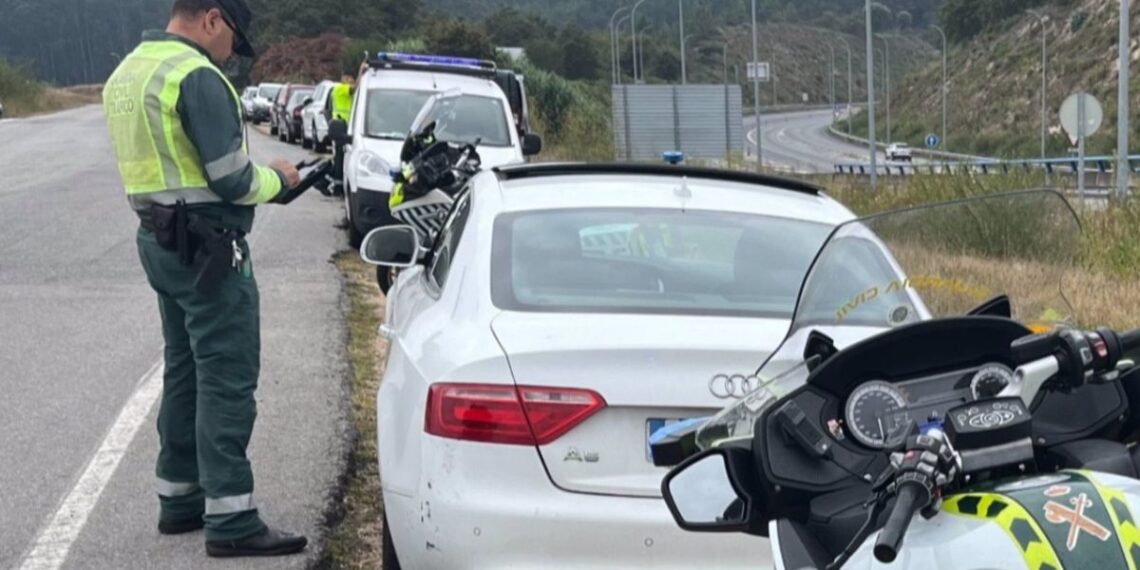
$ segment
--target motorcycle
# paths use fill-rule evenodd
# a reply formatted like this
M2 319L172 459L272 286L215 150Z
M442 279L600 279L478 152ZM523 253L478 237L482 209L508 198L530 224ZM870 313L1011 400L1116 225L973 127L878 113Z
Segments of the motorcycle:
M390 210L393 217L403 223L417 229L423 246L429 249L442 228L457 195L471 177L480 171L481 159L477 150L480 140L467 141L450 133L448 127L455 117L455 102L463 94L455 89L435 95L426 101L414 121L401 150L401 168L392 173L393 187ZM399 269L377 267L377 282L386 295L398 275Z
M777 570L890 568L912 570L1135 568L1140 561L1140 450L1128 447L1140 438L1140 420L1129 409L1140 400L1140 373L1128 354L1140 351L1140 331L1088 330L1073 304L1080 298L1062 286L1080 273L1073 270L1080 245L1078 216L1060 194L1042 189L990 196L872 216L840 225L822 247L804 280L786 340L750 378L760 387L709 419L679 424L674 433L655 433L651 441L655 462L677 463L662 481L662 493L678 526L694 532L736 532L768 538Z

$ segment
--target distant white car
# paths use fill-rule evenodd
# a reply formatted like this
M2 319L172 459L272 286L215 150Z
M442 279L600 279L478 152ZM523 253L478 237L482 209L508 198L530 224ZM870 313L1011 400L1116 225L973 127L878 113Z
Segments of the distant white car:
M270 120L273 105L283 85L276 83L263 83L258 86L257 93L253 100L253 112L251 118L252 122L256 125Z
M337 82L327 80L319 83L313 93L312 100L302 111L302 148L312 148L319 153L327 152L331 143L328 138L328 119L331 106L330 102L332 90L336 86Z
M908 144L904 143L891 143L886 150L886 157L888 161L895 161L912 162L912 151Z
M243 117L244 120L250 120L254 111L254 100L257 95L259 89L255 86L245 87L242 93L241 98Z
M845 207L806 184L742 173L657 165L522 164L478 173L459 194L435 245L425 254L411 226L388 226L369 233L361 250L366 260L404 267L389 295L382 332L390 341L386 369L378 394L378 442L385 511L383 569L432 570L527 568L652 568L662 570L708 568L711 552L717 569L762 569L773 564L767 542L746 535L689 533L678 529L661 497L661 480L668 469L654 466L648 451L647 436L670 421L711 415L746 392L745 380L778 346L787 332L802 280L819 247L837 224L855 218Z

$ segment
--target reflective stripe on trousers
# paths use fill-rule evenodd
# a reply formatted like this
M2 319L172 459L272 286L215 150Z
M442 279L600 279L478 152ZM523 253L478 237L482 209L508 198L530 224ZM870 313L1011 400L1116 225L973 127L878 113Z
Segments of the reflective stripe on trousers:
M247 494L217 498L207 498L205 506L205 515L223 515L248 511L255 509L252 492Z
M197 482L184 483L172 482L159 478L157 481L157 491L160 496L174 498L189 495L197 492L200 488Z

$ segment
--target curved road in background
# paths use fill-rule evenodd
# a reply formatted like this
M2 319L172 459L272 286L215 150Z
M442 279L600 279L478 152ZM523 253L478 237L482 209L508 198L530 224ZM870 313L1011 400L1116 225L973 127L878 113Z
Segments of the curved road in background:
M765 115L761 119L761 131L764 165L800 173L832 173L836 162L869 161L867 148L842 141L830 135L827 130L832 118L831 110L824 109ZM755 119L747 116L744 123L747 135L746 152L749 157L754 156L756 151ZM878 160L882 161L886 158L880 151Z

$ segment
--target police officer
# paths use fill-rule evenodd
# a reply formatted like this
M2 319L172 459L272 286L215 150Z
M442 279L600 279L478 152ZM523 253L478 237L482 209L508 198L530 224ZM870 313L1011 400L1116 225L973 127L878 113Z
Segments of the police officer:
M247 34L252 17L245 0L175 0L167 30L146 32L140 45L124 59L104 87L104 103L111 137L128 200L142 221L136 242L148 281L157 294L165 343L164 390L158 420L160 447L156 471L160 510L158 529L161 534L180 534L205 528L206 554L216 557L289 554L304 550L308 539L269 528L260 518L253 499L254 481L246 451L256 415L254 393L257 386L260 356L259 299L245 236L251 230L255 205L271 202L284 190L299 184L298 171L286 161L276 159L268 167L252 164L243 139L239 96L218 67L235 55L254 56Z
M330 133L334 146L334 162L333 171L330 175L332 184L332 193L339 196L344 190L344 137L348 131L348 122L351 115L356 86L356 78L352 71L346 70L342 75L341 82L334 86L330 97L332 110L330 124ZM367 67L363 64L360 71L362 71Z

